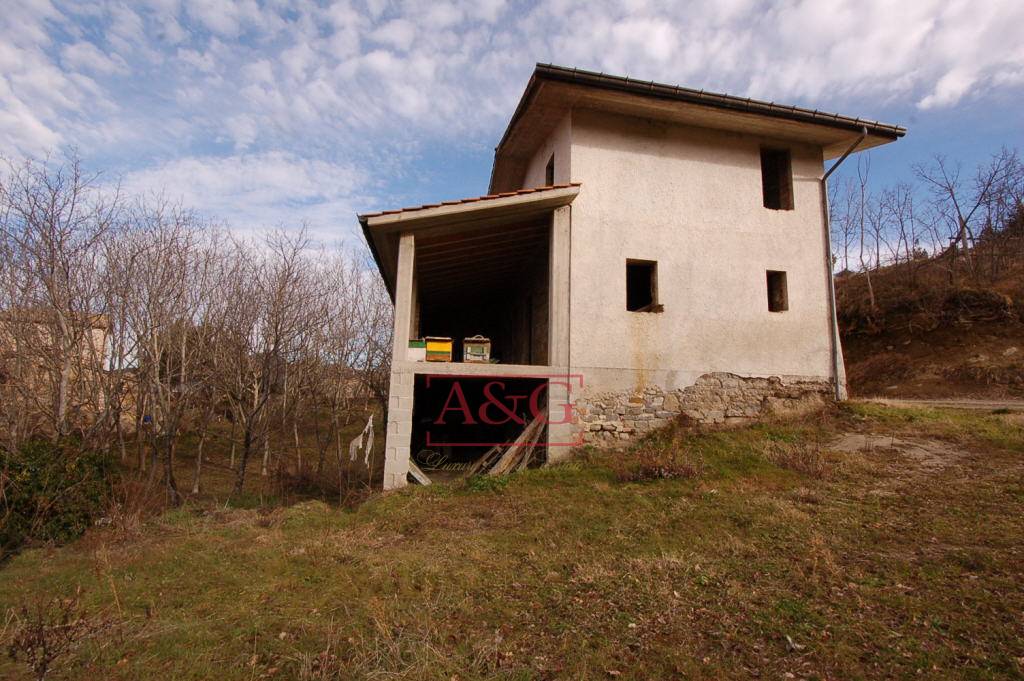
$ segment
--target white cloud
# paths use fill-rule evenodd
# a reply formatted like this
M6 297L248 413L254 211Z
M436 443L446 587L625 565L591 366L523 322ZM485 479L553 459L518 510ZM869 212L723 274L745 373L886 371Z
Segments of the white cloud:
M834 0L827 2L724 0L708 3L682 3L669 0L555 0L525 4L494 0L266 0L52 0L7 0L0 15L0 153L39 153L66 143L125 168L138 168L156 157L171 160L134 177L181 182L179 172L195 172L218 188L207 192L187 182L188 197L237 216L231 200L259 204L241 183L228 183L210 173L250 172L259 162L301 178L318 169L337 181L342 170L375 187L408 162L406 154L427 142L474 149L493 145L517 101L536 60L572 66L870 116L883 104L936 109L1024 87L1024 43L1017 34L1024 23L1024 4L1018 0ZM333 210L343 199L304 202L290 214ZM260 175L298 193L303 189L279 176Z
M65 67L73 69L82 69L98 73L125 73L129 70L124 60L118 55L111 56L104 53L91 43L83 41L65 46L61 52L61 60Z
M405 19L396 19L386 23L373 31L369 36L376 42L388 45L403 51L408 51L412 46L417 33L415 24Z
M935 85L931 93L919 101L920 108L925 109L948 106L956 103L967 93L976 82L976 76L967 69L954 69L941 77Z
M312 50L307 43L301 42L281 52L280 57L280 61L293 78L297 80L302 80L306 74L307 70L312 66L316 57Z
M56 147L64 141L59 134L44 123L22 102L10 94L4 81L0 79L0 102L4 103L0 110L0 154L9 155L18 153L39 154Z
M230 117L225 124L234 142L235 150L244 150L251 146L257 139L259 130L258 122L254 117L245 115Z
M187 0L187 13L211 32L229 37L233 37L239 34L246 20L259 16L258 7L250 0L242 0L238 2L231 0Z
M111 4L107 16L109 20L105 36L108 43L115 51L136 62L143 60L150 61L159 61L161 57L160 53L152 45L142 17L129 7L122 4Z
M50 32L62 24L61 13L47 0L11 2L0 13L0 155L40 154L66 142L57 123L66 116L75 116L79 111L85 96L80 83L64 74L47 52L53 43Z
M203 72L212 73L215 71L215 61L212 54L208 52L201 52L190 49L182 48L177 51L176 57L179 61Z
M462 19L464 14L462 9L453 3L436 1L429 4L429 8L422 16L421 20L431 29L438 29L447 28L459 23Z
M505 0L479 0L468 5L467 12L470 17L489 23L494 23L503 13L506 5Z
M803 3L732 0L694 5L658 0L565 0L509 9L503 0L405 0L400 4L371 0L340 0L325 6L311 1L259 4L253 0L147 0L129 5L95 0L95 5L74 3L74 8L107 23L106 34L135 53L161 49L168 65L153 79L146 59L111 53L107 47L80 40L61 47L63 73L80 70L98 78L132 70L140 96L156 104L170 91L180 107L216 105L217 111L175 112L207 126L210 116L259 121L271 129L259 131L287 147L314 131L339 145L373 135L465 136L493 135L509 115L534 61L546 61L813 106L825 99L870 115L872 101L901 98L928 107L948 106L992 87L1017 87L1024 64L1024 48L1014 33L1024 21L1024 4L1014 0L922 0L894 5L886 0L841 0ZM5 32L28 32L38 42L49 41L62 14L43 1L32 22L7 23ZM63 103L56 94L37 120L60 136L60 111L76 109L76 96ZM63 91L45 69L55 66L44 57L33 71L58 93ZM27 13L28 0L14 0Z
M242 72L244 78L249 81L256 83L273 83L274 79L273 70L272 66L269 60L261 59L243 67Z
M388 4L388 0L365 0L365 5L368 12L373 19L378 19L381 15ZM338 4L348 4L346 3L335 3Z
M304 159L290 153L269 152L260 154L245 154L222 157L183 157L155 167L130 173L124 177L122 188L129 194L147 196L159 195L195 209L210 218L226 221L230 228L240 231L256 231L280 226L295 227L306 222L313 233L328 241L350 236L356 204L368 200L359 193L364 187L362 174L350 165Z
M615 71L624 72L629 70L630 65L650 61L665 63L673 56L680 45L677 28L671 23L663 18L657 19L636 19L619 22L612 26L610 31L611 53L605 55L605 59L612 65Z

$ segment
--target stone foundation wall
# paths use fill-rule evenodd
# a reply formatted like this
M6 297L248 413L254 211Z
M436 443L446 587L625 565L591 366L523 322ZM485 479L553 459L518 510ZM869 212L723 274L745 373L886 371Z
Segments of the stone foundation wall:
M692 385L682 389L667 391L654 385L640 391L625 393L605 393L575 399L576 411L584 442L594 444L609 444L614 441L628 440L667 425L670 421L683 415L698 422L711 424L748 422L767 415L806 412L820 407L832 399L831 381L794 378L748 378L729 373L710 373L702 376Z

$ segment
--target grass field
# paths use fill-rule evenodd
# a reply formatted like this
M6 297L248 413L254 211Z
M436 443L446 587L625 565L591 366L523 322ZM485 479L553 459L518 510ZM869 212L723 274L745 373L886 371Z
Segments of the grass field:
M1024 430L1014 415L894 409L854 403L820 417L727 431L664 431L620 453L584 452L572 463L498 479L480 479L377 496L352 511L311 501L285 508L243 509L190 505L134 527L100 527L70 547L28 550L0 568L5 643L17 629L22 604L32 610L56 597L71 599L80 633L47 679L286 679L821 678L1024 678ZM630 483L640 464L669 460L683 477ZM32 678L23 662L2 661L2 678Z

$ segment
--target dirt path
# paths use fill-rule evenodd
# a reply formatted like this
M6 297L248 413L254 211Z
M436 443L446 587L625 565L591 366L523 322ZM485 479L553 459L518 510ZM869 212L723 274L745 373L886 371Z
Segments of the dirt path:
M1024 412L1024 400L996 400L974 399L901 399L878 397L858 398L862 401L877 403L895 407L921 407L963 409L968 409L992 411L1003 409L1018 412Z
M828 445L829 450L861 455L892 471L892 477L881 476L869 493L892 496L899 493L899 488L908 483L920 483L921 479L937 475L951 467L958 466L967 453L961 448L951 443L932 438L902 437L874 433L850 432L839 436ZM892 454L896 456L896 460L891 459Z

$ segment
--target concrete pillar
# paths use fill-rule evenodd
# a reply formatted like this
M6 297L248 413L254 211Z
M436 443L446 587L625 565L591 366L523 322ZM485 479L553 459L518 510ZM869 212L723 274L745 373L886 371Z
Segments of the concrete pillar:
M547 428L548 456L548 463L554 463L567 459L574 446L566 444L573 442L577 418L573 410L570 387L575 388L575 384L570 377L559 378L554 376L549 379L548 390L548 424Z
M549 364L556 367L568 367L569 363L570 305L570 261L571 209L568 205L553 210L551 221L549 297Z
M388 421L386 435L383 489L391 489L406 486L409 467L414 381L415 375L411 372L400 368L405 361L411 329L415 318L414 301L415 237L410 231L400 235L396 281L392 365L389 387Z
M550 249L549 309L549 362L554 374L568 374L570 362L570 271L571 207L563 206L552 211ZM578 388L578 381L574 381L567 375L560 378L554 376L549 380L548 401L549 420L547 437L550 443L571 442L575 431L575 414L566 424L566 408L572 405L571 393L566 384L574 389ZM556 462L567 457L572 447L567 446L548 446L548 462Z
M415 289L414 275L415 267L415 236L410 232L404 232L400 237L398 251L398 257L396 279L393 348L393 361L397 363L405 360L410 336L410 330L414 319Z

